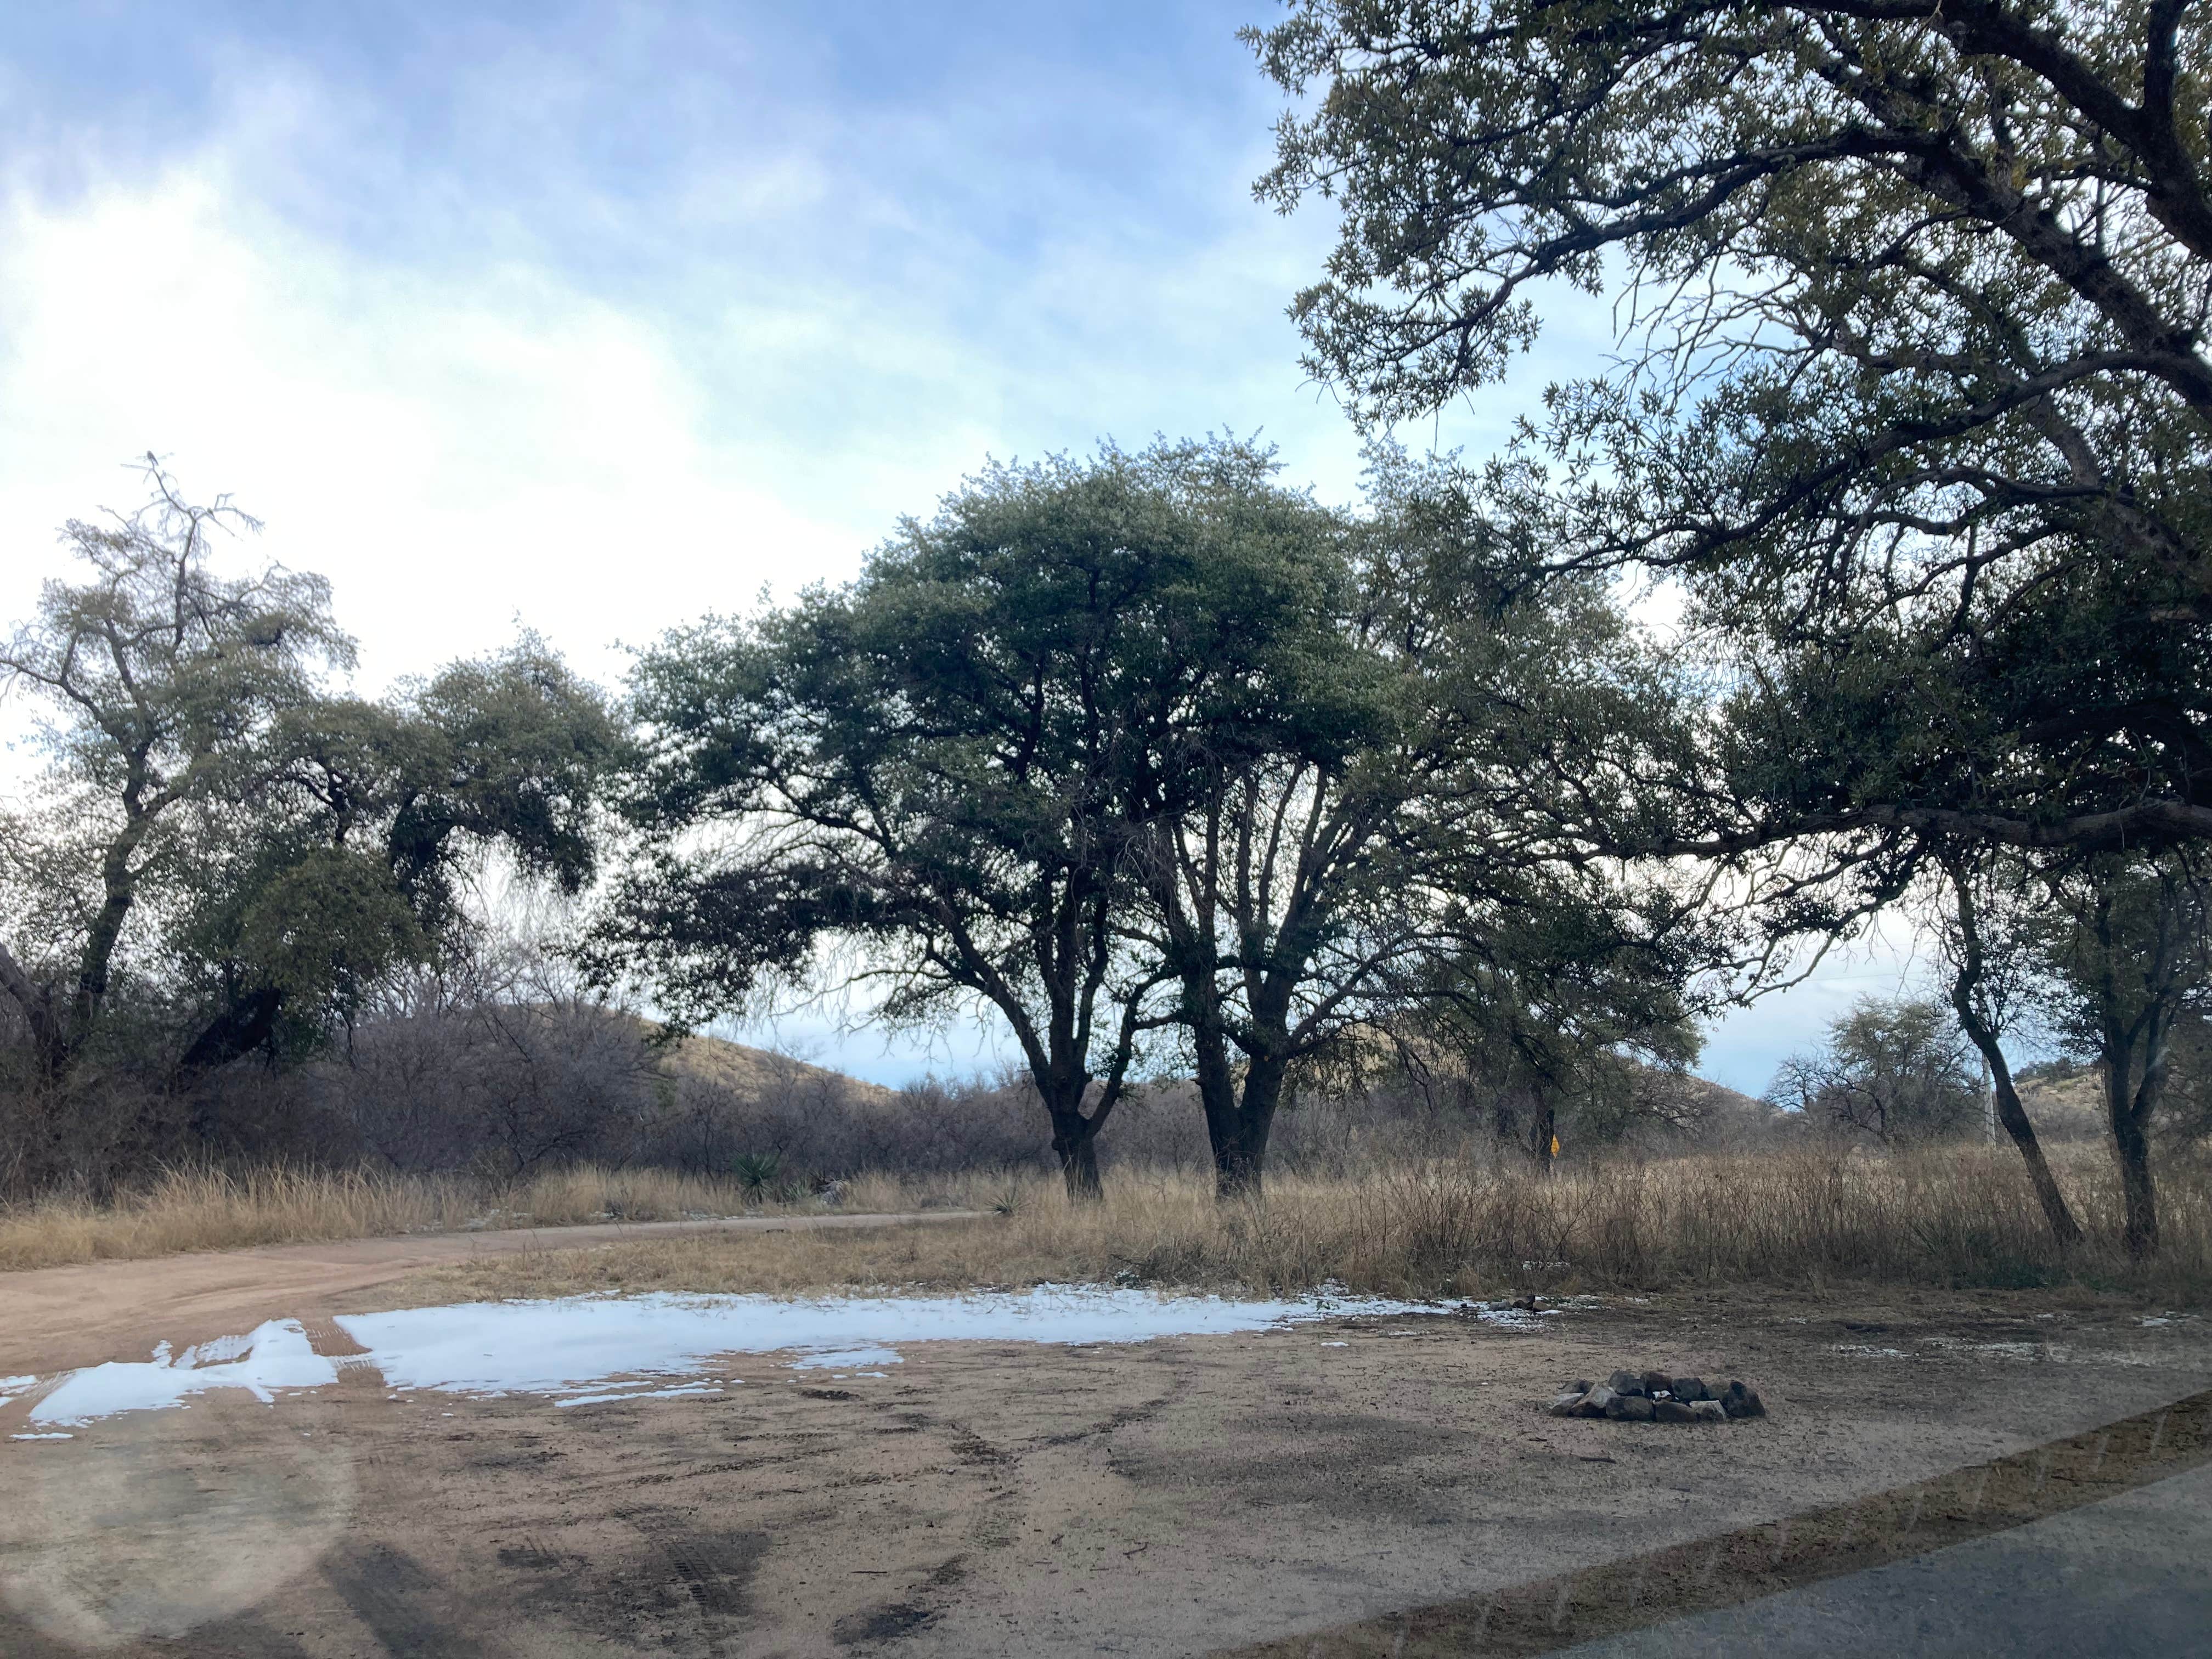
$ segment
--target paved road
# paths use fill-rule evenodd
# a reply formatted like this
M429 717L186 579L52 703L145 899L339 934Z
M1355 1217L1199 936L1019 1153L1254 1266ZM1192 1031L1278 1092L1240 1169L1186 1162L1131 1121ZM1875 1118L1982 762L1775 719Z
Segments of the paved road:
M2068 1659L2179 1659L2212 1655L2212 1468L2206 1467L2029 1524L1881 1567L1561 1652L1583 1659L1686 1659L1741 1654L1797 1659L1801 1656L2066 1656Z
M334 1297L432 1267L489 1255L644 1240L679 1234L882 1226L978 1218L973 1211L904 1214L830 1214L431 1234L257 1248L0 1273L0 1376L22 1372L48 1373L118 1358L143 1359L150 1328L177 1345L241 1332L271 1315L305 1316Z

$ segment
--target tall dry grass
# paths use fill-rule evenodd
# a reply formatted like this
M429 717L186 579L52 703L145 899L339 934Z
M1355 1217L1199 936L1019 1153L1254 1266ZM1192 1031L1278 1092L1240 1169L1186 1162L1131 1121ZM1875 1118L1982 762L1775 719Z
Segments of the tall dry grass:
M1101 1204L1070 1206L1053 1182L1027 1178L994 1194L1002 1217L927 1228L673 1238L581 1251L544 1251L437 1270L390 1291L420 1301L643 1291L793 1293L854 1289L946 1289L1078 1281L1293 1293L1333 1283L1362 1292L1420 1297L1723 1285L1819 1286L1860 1282L1983 1288L2071 1285L2200 1300L2212 1286L2212 1176L2201 1163L2172 1168L2165 1186L2166 1250L2153 1264L2131 1264L2118 1249L2119 1196L2107 1163L2093 1148L2066 1155L2060 1173L2094 1238L2070 1252L2053 1246L2015 1158L1984 1148L1893 1158L1778 1152L1563 1170L1553 1176L1435 1163L1341 1180L1276 1179L1261 1203L1216 1204L1205 1181L1188 1173L1121 1174ZM870 1207L898 1208L887 1186Z
M284 1170L173 1170L112 1204L58 1195L0 1208L0 1271L276 1243L319 1242L422 1232L572 1225L614 1220L656 1221L818 1209L823 1204L809 1195L763 1194L739 1184L656 1170L608 1170L580 1165L515 1181ZM970 1178L906 1183L878 1177L849 1184L838 1200L844 1209L955 1207L996 1185Z
M844 1286L958 1286L1080 1280L1295 1292L1334 1281L1360 1291L1418 1296L1736 1283L1814 1285L1855 1280L1959 1286L2102 1285L2188 1297L2212 1290L2212 1161L2167 1158L2160 1190L2165 1248L2154 1263L2132 1264L2118 1249L2121 1200L2109 1158L2088 1146L2060 1151L2058 1174L2092 1239L2071 1252L2052 1245L2016 1158L2002 1149L1960 1147L1898 1157L1796 1151L1564 1167L1551 1176L1457 1161L1410 1163L1344 1178L1276 1177L1262 1202L1217 1204L1206 1179L1190 1171L1117 1170L1103 1204L1071 1206L1050 1176L870 1175L844 1184L835 1202L849 1213L962 1208L999 1212L984 1223L885 1232L686 1237L582 1252L552 1250L483 1263L440 1283L483 1294L537 1294L620 1288L795 1291ZM61 1198L0 1209L0 1270L256 1245L440 1231L819 1211L823 1200L668 1172L573 1167L515 1182L354 1174L177 1170L110 1206Z

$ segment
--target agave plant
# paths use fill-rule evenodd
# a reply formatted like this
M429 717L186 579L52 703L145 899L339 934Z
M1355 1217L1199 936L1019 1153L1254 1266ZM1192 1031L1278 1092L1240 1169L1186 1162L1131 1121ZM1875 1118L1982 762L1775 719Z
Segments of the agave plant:
M738 1154L732 1160L732 1173L740 1185L748 1201L758 1203L765 1197L781 1167L781 1155L778 1151L763 1153Z

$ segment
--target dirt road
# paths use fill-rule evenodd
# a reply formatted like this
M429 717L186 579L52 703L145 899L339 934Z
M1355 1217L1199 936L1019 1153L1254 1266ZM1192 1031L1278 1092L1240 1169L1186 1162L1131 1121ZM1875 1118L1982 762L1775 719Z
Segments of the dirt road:
M179 1346L248 1330L266 1316L314 1317L330 1311L338 1299L427 1268L487 1255L581 1248L668 1236L915 1224L976 1218L975 1212L950 1211L899 1215L827 1214L429 1234L179 1255L141 1261L104 1261L0 1274L0 1375L52 1371L118 1359L143 1359L157 1340Z
M23 1659L100 1651L141 1659L590 1659L641 1653L703 1656L1180 1654L1355 1626L1347 1652L1392 1652L1390 1616L1840 1504L2163 1405L2212 1381L2212 1321L2144 1325L2138 1310L1917 1297L1892 1307L1729 1299L1613 1303L1521 1334L1450 1316L1356 1319L1268 1333L1081 1349L986 1342L902 1345L905 1361L842 1376L753 1355L718 1364L723 1394L557 1407L545 1399L392 1392L371 1365L343 1366L337 1385L262 1403L235 1389L88 1425L66 1442L0 1443L0 1651ZM1774 1411L1767 1420L1710 1428L1558 1421L1538 1408L1561 1378L1638 1362L1754 1378ZM317 1350L343 1360L355 1347L333 1324L307 1321ZM276 1268L326 1289L309 1252ZM23 1428L21 1402L0 1409L0 1435Z

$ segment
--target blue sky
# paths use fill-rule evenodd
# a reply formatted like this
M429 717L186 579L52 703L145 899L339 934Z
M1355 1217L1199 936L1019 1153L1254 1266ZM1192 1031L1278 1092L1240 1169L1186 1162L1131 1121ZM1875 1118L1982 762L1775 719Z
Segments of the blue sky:
M134 501L125 458L158 450L194 494L228 490L269 527L240 557L272 556L331 575L372 686L538 627L586 671L613 680L631 644L696 615L848 574L901 512L920 512L981 459L1223 428L1273 438L1292 477L1340 500L1357 493L1358 443L1330 398L1304 381L1285 305L1317 272L1333 228L1322 211L1283 219L1251 199L1279 104L1233 32L1273 15L1266 0L962 6L116 3L17 8L0 39L0 615L17 617L62 563L52 535L63 519ZM1751 1091L1854 994L1897 987L1894 942L1724 1024L1703 1069ZM1484 450L1543 387L1605 348L1607 313L1565 305L1513 378L1418 439ZM878 1077L973 1061L973 1034L934 1054L792 1021L787 1036Z

